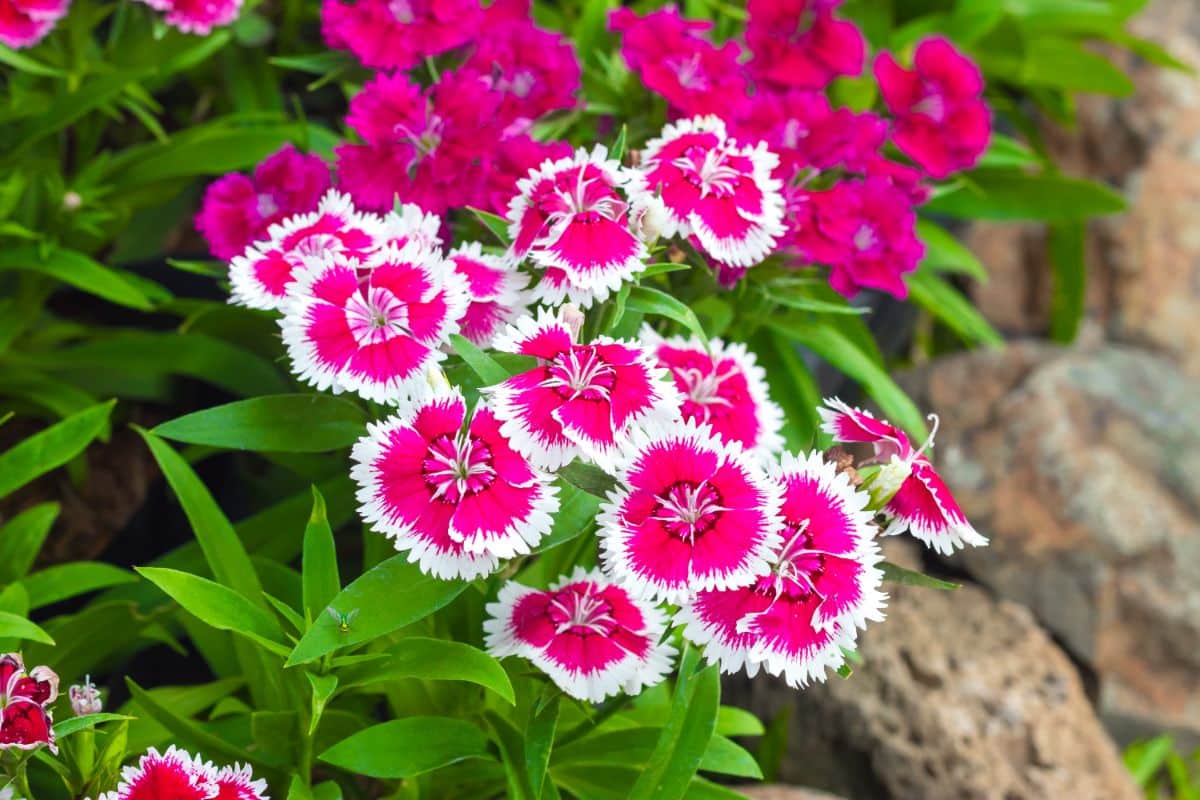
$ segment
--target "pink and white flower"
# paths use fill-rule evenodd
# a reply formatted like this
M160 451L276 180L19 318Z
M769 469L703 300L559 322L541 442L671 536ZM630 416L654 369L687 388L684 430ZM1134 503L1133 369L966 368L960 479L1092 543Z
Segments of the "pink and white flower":
M427 391L429 373L446 355L439 349L458 328L458 322L467 307L467 292L463 280L445 263L441 255L414 244L399 249L388 246L361 263L340 254L329 256L300 273L280 324L293 370L301 380L320 389L354 392L375 402L394 403Z
M497 601L486 606L489 617L484 624L487 650L496 657L523 656L548 675L567 695L595 703L623 691L632 695L661 682L671 667L676 652L671 645L660 643L667 625L661 610L632 596L625 588L608 580L599 570L587 571L578 566L573 574L561 579L545 592L510 581L502 586Z
M137 766L127 766L122 770L121 781L116 790L102 794L98 800L213 800L219 795L213 770L198 759L172 745L162 754L152 747L140 758Z
M668 369L682 398L681 413L683 418L707 426L723 441L764 456L782 450L783 440L780 432L783 422L783 410L770 399L765 372L756 362L755 356L741 343L726 343L719 339L709 339L707 351L698 337L675 337L663 339L647 325L641 333L642 344L653 354L659 365Z
M539 358L540 365L485 390L493 399L496 416L504 422L503 431L515 448L542 469L556 470L580 455L602 466L612 467L635 426L672 419L678 415L678 398L648 354L636 344L604 337L580 345L563 309L554 315L542 308L537 318L523 317L494 340L495 350Z
M597 517L603 562L608 572L639 595L675 602L686 600L699 591L745 587L765 572L781 543L780 492L749 454L736 445L723 444L709 429L688 421L637 432L628 448L630 455L618 473L618 488L610 494Z
M164 21L169 25L185 33L204 36L210 33L213 28L227 25L235 21L242 7L242 0L140 0L147 5L165 14Z
M516 261L528 257L543 268L561 270L570 286L585 292L611 292L644 268L648 254L645 246L630 228L629 205L621 193L628 179L618 161L607 158L607 150L599 145L590 152L580 148L573 157L545 162L518 183L518 195L511 201L508 212L509 230L513 242L509 256Z
M931 417L934 421L934 432L923 446L914 450L905 432L887 422L876 418L868 412L848 405L837 398L825 400L827 408L817 409L823 420L822 429L840 443L870 443L874 449L873 461L883 465L871 488L883 496L892 495L882 510L892 518L883 535L899 534L906 531L936 551L948 555L958 548L987 545L988 540L974 529L951 494L945 483L924 454L936 433L936 416Z
M266 794L268 788L265 779L254 779L250 765L235 764L231 766L226 766L216 770L215 781L218 790L213 800L269 800Z
M378 218L357 211L348 195L332 189L323 197L316 211L291 216L270 227L267 240L252 244L242 255L234 257L230 263L231 303L264 310L278 310L287 298L287 290L305 264L335 254L361 259L375 249L381 230Z
M754 146L742 145L728 138L724 121L713 115L681 120L665 127L660 137L648 142L629 190L637 206L647 202L650 196L659 195L666 209L670 229L665 234L693 235L705 251L721 262L735 266L753 266L772 252L785 229L783 225L784 204L780 182L771 176L780 161L762 142Z
M0 43L15 49L21 49L33 46L42 40L69 11L70 0L0 0Z
M388 212L382 219L378 245L402 248L411 242L430 250L440 249L443 243L441 236L442 219L438 214L424 211L420 206L412 203L403 203L396 209Z
M747 587L701 592L675 616L687 639L704 646L706 658L728 673L744 667L752 677L761 667L770 674L781 675L793 686L823 680L827 670L843 664L842 648L853 646L857 629L882 618L886 597L881 592L882 573L876 566L882 557L875 542L871 513L866 510L868 494L856 491L845 475L815 451L803 459L786 453L771 475L783 492L784 545L768 570Z
M514 268L513 264L498 256L483 252L481 243L470 242L450 252L447 258L467 283L470 301L460 325L460 334L479 347L489 347L493 338L507 325L528 312L521 297L528 278Z
M398 551L407 551L424 572L440 578L473 578L493 572L500 560L528 553L550 530L559 499L549 476L539 471L509 445L494 414L485 405L478 406L468 422L465 398L455 389L406 406L393 418L371 425L352 450L352 478L357 482L361 516L377 530L390 538Z
M46 709L58 698L59 676L47 666L37 666L27 672L20 653L10 653L0 656L0 751L15 748L21 750L34 750L44 745L53 753L57 753L51 712Z

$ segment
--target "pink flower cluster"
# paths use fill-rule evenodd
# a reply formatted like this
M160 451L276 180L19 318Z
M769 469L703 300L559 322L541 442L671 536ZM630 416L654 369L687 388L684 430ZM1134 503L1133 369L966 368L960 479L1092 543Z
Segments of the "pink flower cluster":
M136 766L127 766L123 769L120 783L115 790L101 794L98 800L268 800L266 781L253 778L250 766L240 765L218 767L171 745L163 754L151 747L140 759Z
M991 124L979 69L943 38L929 38L917 44L908 70L887 52L877 55L873 73L890 118L831 105L828 90L833 79L862 74L866 60L866 41L855 24L836 15L842 0L750 0L743 41L751 57L743 58L742 44L735 40L718 47L707 38L709 23L684 19L673 6L641 16L624 7L613 12L609 24L621 37L624 60L650 90L664 97L674 118L718 112L736 140L763 143L778 157L771 169L787 200L786 231L776 242L799 265L818 263L829 268L832 287L847 297L866 287L904 297L908 293L902 277L916 268L924 249L915 234L915 207L928 199L928 179L940 180L975 165L988 145ZM739 279L745 266L708 247L728 283ZM911 162L896 162L884 154L889 142Z
M208 35L214 28L228 25L237 19L244 0L139 0L147 5L164 14L163 20L169 25L185 33L197 35Z
M58 675L48 667L39 666L27 671L19 653L10 653L0 656L0 751L9 749L34 750L44 745L53 753L57 753L52 724L52 715L49 708L58 697L59 683Z

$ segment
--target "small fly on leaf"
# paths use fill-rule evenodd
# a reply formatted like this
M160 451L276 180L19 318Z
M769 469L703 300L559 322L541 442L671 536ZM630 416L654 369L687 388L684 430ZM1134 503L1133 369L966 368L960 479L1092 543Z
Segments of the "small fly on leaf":
M341 633L349 633L352 621L359 615L359 609L355 608L344 615L332 607L328 607L327 612L334 620L338 628Z

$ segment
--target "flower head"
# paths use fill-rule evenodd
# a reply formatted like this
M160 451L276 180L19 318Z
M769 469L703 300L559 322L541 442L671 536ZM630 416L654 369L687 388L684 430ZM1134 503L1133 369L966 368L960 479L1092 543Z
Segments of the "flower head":
M783 423L783 410L770 399L765 372L756 362L755 356L743 344L710 339L707 351L698 337L661 339L650 327L644 327L641 337L642 343L654 356L659 365L668 369L682 398L681 413L683 418L706 426L723 441L765 456L782 449L783 441L779 433Z
M693 422L677 423L636 432L618 476L618 488L610 494L599 516L602 557L607 570L636 593L673 602L685 600L698 591L749 586L765 569L780 545L779 492L745 451L738 446L724 444L707 429Z
M623 691L631 695L661 682L670 668L676 651L668 644L660 643L666 626L661 610L632 596L625 588L608 580L600 571L577 568L573 574L560 580L545 592L510 581L502 586L497 601L486 606L489 617L484 624L488 651L498 657L514 655L526 658L547 674L567 695L595 703Z
M518 183L519 194L510 203L508 217L513 244L509 254L515 259L530 258L541 267L559 270L568 284L585 292L607 292L616 290L622 282L643 269L648 255L645 245L630 228L628 214L629 206L622 193L626 177L617 161L608 159L604 146L597 146L593 151L579 150L573 157L545 163Z
M479 347L489 347L493 339L508 324L526 313L521 291L527 283L527 277L515 269L511 263L498 256L484 253L479 242L470 242L450 252L448 258L455 270L465 279L469 295L469 303L460 324L460 334Z
M140 0L147 5L165 14L164 21L169 25L185 33L203 36L209 34L213 28L228 25L236 19L241 9L243 0Z
M898 148L934 178L943 178L954 172L974 166L987 147L990 138L991 122L988 107L981 98L984 86L982 74L976 65L956 50L947 39L936 37L923 40L915 49L913 70L905 70L886 51L877 57L874 70L884 101L896 120L892 138Z
M300 273L280 324L293 370L304 381L320 389L354 392L375 402L394 403L421 393L427 388L426 374L445 357L440 348L456 330L467 305L467 291L463 279L446 264L441 255L413 243L402 248L386 247L362 262L335 253Z
M56 673L44 666L38 666L27 672L20 654L11 653L0 656L0 750L11 748L30 750L46 745L52 753L57 753L51 715L47 708L57 699L59 679Z
M116 790L102 794L98 800L268 800L266 781L254 779L249 766L237 765L219 768L172 745L163 754L153 747L139 758L138 766L127 766L122 770L121 781Z
M898 428L866 411L850 406L836 398L825 400L827 408L818 409L823 421L822 429L838 442L869 443L874 447L874 461L882 465L878 479L895 491L883 509L893 519L883 534L888 535L908 532L934 550L949 555L958 547L987 545L987 539L977 532L968 521L946 485L924 454L932 442L933 436L921 448L913 448L906 434Z
M33 46L42 40L66 14L69 8L70 0L0 0L0 43L15 49L21 49Z
M542 309L537 318L523 317L493 341L496 350L539 358L540 365L485 390L491 395L496 416L504 422L503 431L515 448L543 469L557 469L581 455L605 467L614 464L635 426L674 418L678 412L678 400L670 386L660 379L661 371L642 348L632 343L602 337L591 343L579 344L562 310L555 316Z
M863 69L865 53L865 42L862 34L854 23L836 18L832 13L842 0L749 0L747 7L749 18L746 27L746 42L753 54L748 69L755 80L770 86L823 91L834 78L842 75L858 75Z
M84 684L69 687L68 695L73 713L78 716L100 713L103 707L101 693L90 680L90 676L86 676Z
M882 559L873 538L872 514L864 509L869 496L856 491L845 475L815 451L802 459L786 453L771 475L783 493L784 544L768 569L747 587L701 592L675 617L689 640L704 645L707 659L729 672L744 667L751 676L761 667L771 674L784 676L791 686L824 679L826 670L843 664L842 648L854 645L855 631L869 620L881 621L885 597L879 590L883 575L875 565Z
M289 144L257 165L252 177L237 173L230 173L211 183L206 190L200 211L194 221L196 228L205 238L213 255L221 260L229 260L245 251L253 242L266 238L270 226L292 215L309 212L316 208L331 184L329 168L319 156L302 154Z
M350 4L339 0L324 0L321 10L322 30L326 42L330 47L351 51L366 67L384 70L403 70L414 66L426 57L433 56L464 45L475 35L480 19L478 0L358 0Z
M463 70L472 70L488 78L492 90L502 95L498 113L506 123L524 119L531 121L551 111L574 107L582 70L571 43L560 34L541 29L527 18L502 18L488 22L487 35L477 38L474 50L463 66Z
M666 209L670 232L695 236L702 248L719 261L734 266L752 266L773 251L777 238L783 234L784 203L779 182L771 177L779 159L762 144L743 147L727 137L725 125L717 116L706 116L667 125L659 138L650 141L643 152L641 165L629 190L638 206L649 196L658 195Z
M266 780L260 779L254 779L249 765L236 764L231 766L226 766L216 770L214 781L217 787L217 793L212 800L269 800L266 794L267 788Z
M537 470L511 447L492 411L481 404L468 421L465 400L457 390L450 390L403 407L399 414L383 422L372 425L351 451L356 464L351 473L359 488L360 513L367 522L393 540L397 550L408 551L423 571L441 578L472 578L492 572L500 560L529 552L550 529L559 502L549 476Z

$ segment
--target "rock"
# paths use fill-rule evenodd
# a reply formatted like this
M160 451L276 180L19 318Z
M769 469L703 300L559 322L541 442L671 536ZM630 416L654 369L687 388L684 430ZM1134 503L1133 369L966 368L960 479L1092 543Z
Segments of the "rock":
M991 541L991 546L959 553L950 561L1006 599L1026 605L1095 679L1096 702L1103 717L1120 740L1168 730L1200 736L1200 486L1200 381L1181 375L1168 360L1137 349L1108 345L1067 351L1021 343L1001 352L977 352L940 359L903 379L919 406L941 413L936 460L969 518Z
M792 690L779 681L760 679L730 687L757 712L769 719L786 706L791 712L789 748L781 778L821 785L854 800L906 799L941 800L1032 800L1067 797L1083 800L1134 800L1140 796L1088 702L1075 669L1023 607L991 599L982 589L967 586L951 592L893 585L887 621L868 627L860 641L863 662L847 680L836 677L803 690Z
M841 800L835 796L818 790L801 787L778 784L757 786L738 786L736 790L751 800Z

